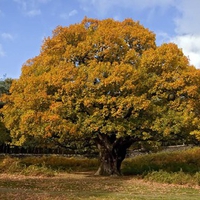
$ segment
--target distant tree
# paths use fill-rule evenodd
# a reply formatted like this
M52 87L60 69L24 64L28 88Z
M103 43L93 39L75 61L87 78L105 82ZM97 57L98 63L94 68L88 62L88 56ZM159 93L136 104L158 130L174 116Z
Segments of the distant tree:
M5 94L9 94L9 90L12 83L12 79L8 78L7 79L4 75L4 78L0 79L0 109L3 108L4 104L3 100L2 102L1 99L2 95ZM11 138L10 137L8 129L7 130L3 122L3 116L0 110L0 144L3 143L10 141Z
M155 35L137 22L127 19L121 22L110 19L98 20L85 18L81 23L65 27L57 27L53 32L53 36L45 39L39 55L32 59L28 60L22 69L22 73L19 79L14 81L11 88L11 94L4 98L6 104L3 109L4 119L7 128L11 131L11 135L19 144L23 144L30 137L49 139L61 145L70 145L69 141L94 141L98 147L100 159L100 166L96 174L121 174L121 164L126 155L126 151L132 144L143 141L151 143L179 140L186 141L200 135L199 119L200 109L200 71L191 66L179 48L174 44L164 44L158 47L155 43Z
M11 86L13 79L9 78L4 78L6 79L3 78L1 79L0 80L0 96L2 96L2 94L9 94L9 90Z
M3 122L1 121L2 119L1 118L3 117L0 117L0 144L6 143L11 141L11 139L8 129L7 130Z

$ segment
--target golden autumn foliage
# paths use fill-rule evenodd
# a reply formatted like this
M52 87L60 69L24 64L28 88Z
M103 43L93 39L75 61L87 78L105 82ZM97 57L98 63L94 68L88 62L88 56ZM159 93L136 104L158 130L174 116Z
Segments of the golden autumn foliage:
M155 35L137 22L127 19L121 22L110 19L100 20L85 18L81 23L65 27L60 26L55 29L52 36L45 39L39 55L29 60L24 64L20 78L13 83L11 89L11 95L5 97L6 104L3 109L4 121L12 136L17 141L26 142L26 138L30 136L41 138L50 138L62 144L76 137L90 137L98 144L101 155L111 163L118 162L116 169L106 169L105 165L100 166L110 174L119 172L121 163L125 156L125 151L133 142L145 140L159 141L176 140L188 140L192 138L191 133L200 137L200 125L199 121L200 107L199 103L200 87L200 71L189 65L188 60L177 46L171 43L157 47L155 43Z

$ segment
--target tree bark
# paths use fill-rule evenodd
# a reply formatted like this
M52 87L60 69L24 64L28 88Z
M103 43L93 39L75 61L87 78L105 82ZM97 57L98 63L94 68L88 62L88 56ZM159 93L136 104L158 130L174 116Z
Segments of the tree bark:
M95 175L115 175L119 176L122 175L121 170L121 166L122 162L125 158L126 154L126 150L130 147L130 144L126 143L115 142L111 144L109 144L108 145L108 140L104 140L103 146L102 143L97 145L99 150L100 164L100 165ZM104 143L106 143L107 141L107 144Z

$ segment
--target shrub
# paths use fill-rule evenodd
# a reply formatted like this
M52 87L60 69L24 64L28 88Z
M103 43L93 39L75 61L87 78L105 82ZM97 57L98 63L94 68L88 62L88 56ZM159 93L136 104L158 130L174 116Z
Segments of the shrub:
M184 185L187 184L192 185L196 185L199 183L194 179L194 175L187 174L181 171L177 172L168 172L161 170L159 171L155 171L147 174L144 178L146 180L150 181L154 181L163 183L176 184Z
M126 159L124 163L123 162L122 170L124 174L140 175L149 173L149 172L162 170L168 172L178 172L180 171L191 174L195 174L196 172L200 171L200 148L193 148L191 149L182 151L170 152L166 152L154 153L146 155L137 156L134 158L130 158Z
M50 168L45 167L47 166L41 165L41 166L37 164L33 165L27 165L25 162L24 164L20 158L14 158L7 156L3 158L5 159L0 158L0 172L3 173L13 174L14 173L26 175L34 175L52 176L56 173Z
M97 159L82 158L78 158L72 157L71 158L60 156L54 155L56 156L52 155L50 156L34 157L32 156L21 159L21 162L27 165L35 165L46 166L55 170L75 171L87 171L97 169L98 165L98 163Z

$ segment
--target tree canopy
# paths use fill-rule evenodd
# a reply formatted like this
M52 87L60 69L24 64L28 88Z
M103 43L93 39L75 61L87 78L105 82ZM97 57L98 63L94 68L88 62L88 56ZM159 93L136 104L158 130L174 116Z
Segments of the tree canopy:
M11 94L3 98L6 103L3 109L4 123L9 130L14 141L19 144L25 143L29 138L48 139L61 145L67 145L69 141L92 140L97 144L100 154L101 163L97 174L120 174L120 166L126 154L126 149L136 141L163 142L174 140L191 141L196 136L200 138L200 125L199 121L200 107L200 72L194 66L190 66L188 59L178 47L172 43L156 46L154 33L145 28L141 24L130 19L126 19L121 22L111 19L99 20L85 18L81 23L64 27L58 26L53 32L52 36L45 39L42 45L40 54L29 60L24 64L20 78L14 81L10 90Z

